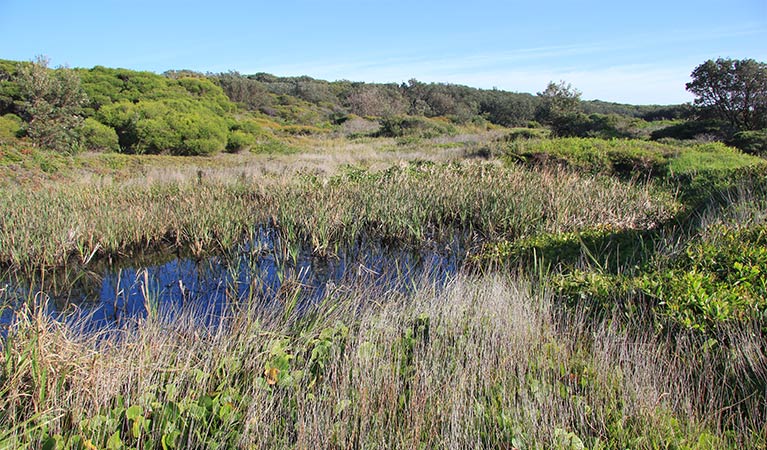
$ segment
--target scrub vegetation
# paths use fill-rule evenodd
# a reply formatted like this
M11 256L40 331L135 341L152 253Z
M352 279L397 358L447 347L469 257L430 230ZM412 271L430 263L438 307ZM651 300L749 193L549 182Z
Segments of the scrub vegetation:
M162 75L121 69L50 69L42 59L0 65L0 448L90 449L157 448L338 448L676 449L767 448L767 168L760 145L764 116L761 98L749 99L750 109L722 111L706 94L713 87L731 92L758 82L764 64L751 61L710 60L694 70L691 91L702 97L695 105L639 106L581 101L578 90L564 82L549 84L538 96L411 81L398 85L277 77L267 74L168 72ZM96 327L88 310L99 298L85 298L53 313L45 279L98 280L103 266L132 263L140 274L153 253L170 251L196 259L215 258L230 276L217 288L225 306L207 310L204 304L164 305L147 278L139 285L144 303L136 314ZM375 271L360 262L346 268L369 276L339 278L309 302L297 255L322 262L344 257L349 248L362 254L375 248L453 254L457 267L447 276L407 270L396 252ZM243 280L239 264L258 265L266 253L276 268L278 289L261 289L257 278ZM266 229L279 245L257 245ZM725 88L715 79L741 80Z

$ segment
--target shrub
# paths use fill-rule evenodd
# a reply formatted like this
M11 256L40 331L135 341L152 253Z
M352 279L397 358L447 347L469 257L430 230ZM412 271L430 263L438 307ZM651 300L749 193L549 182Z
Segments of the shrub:
M61 152L73 152L79 150L81 143L81 137L78 132L83 120L82 107L87 103L87 97L81 87L80 79L76 72L68 68L48 69L48 60L40 56L36 61L20 66L16 79L23 102L24 131L37 145Z
M548 129L534 128L517 128L512 130L506 135L501 138L502 140L507 141L514 141L522 139L529 139L544 138L548 137L550 133Z
M85 146L88 150L97 151L119 151L119 146L118 137L116 132L113 128L103 124L92 118L87 118L84 122L81 131L84 141Z
M767 156L767 129L763 129L756 131L742 131L735 134L730 143L734 146L746 153L761 156Z
M256 143L256 139L253 135L241 130L231 130L228 135L226 149L229 152L235 152L247 149L254 145Z
M451 124L416 116L393 116L380 119L381 127L377 133L377 136L386 137L392 137L415 136L426 138L430 138L442 135L453 134L457 131Z
M140 102L136 104L125 102L104 106L97 115L101 122L113 127L117 132L121 148L129 153L169 153L175 155L208 155L222 150L226 147L229 128L225 119L190 99Z
M749 229L739 230L721 227L713 238L696 243L687 248L685 253L667 270L644 277L639 286L647 293L656 298L664 305L667 314L686 327L705 331L722 323L734 320L764 319L767 308L767 285L764 280L764 275L767 270L767 230L762 225Z
M714 121L688 121L671 125L652 132L650 138L656 140L667 138L683 140L688 140L695 139L702 136L718 136L722 134L722 123Z
M7 114L0 117L0 141L12 140L19 136L20 131L21 133L22 122L21 118L13 114Z

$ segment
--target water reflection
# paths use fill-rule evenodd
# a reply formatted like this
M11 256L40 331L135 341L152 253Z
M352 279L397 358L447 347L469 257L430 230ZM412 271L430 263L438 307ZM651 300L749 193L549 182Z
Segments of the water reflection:
M440 281L457 271L463 258L462 246L459 240L447 247L413 250L395 248L377 243L363 243L340 251L334 257L321 257L302 247L285 248L270 230L259 230L255 237L227 254L199 259L167 251L156 252L114 265L88 268L70 268L67 272L38 277L37 281L5 281L2 293L7 306L0 317L0 324L7 327L13 318L13 310L31 299L45 298L49 314L62 320L85 320L89 326L98 329L122 324L145 316L148 310L156 309L159 313L171 315L183 309L194 308L202 321L210 322L224 314L227 308L247 302L257 302L264 308L279 300L289 284L291 295L296 295L297 307L302 308L319 300L340 287L362 282L393 289L409 289L413 285L407 281L427 276Z

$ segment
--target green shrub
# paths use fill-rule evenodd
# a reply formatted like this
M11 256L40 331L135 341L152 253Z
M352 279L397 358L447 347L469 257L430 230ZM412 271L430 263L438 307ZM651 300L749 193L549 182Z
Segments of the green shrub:
M737 150L720 143L712 143L688 145L672 145L649 141L617 139L609 140L593 138L559 138L555 139L536 139L511 141L507 149L508 160L535 166L563 166L588 173L613 175L628 177L639 175L663 178L671 175L677 178L682 175L713 171L730 171L763 164L761 159L744 154Z
M742 131L735 134L729 143L746 153L761 156L767 156L767 129L764 129L756 131Z
M690 140L698 138L702 136L719 136L722 134L723 124L715 121L687 121L675 124L656 130L651 133L651 140L667 139Z
M592 138L558 138L556 139L542 139L520 140L512 142L508 149L508 155L511 160L524 162L529 165L564 166L589 173L625 176L633 176L638 174L646 176L651 175L656 176L665 174L667 159L674 151L673 147L650 142L635 140L608 140Z
M223 150L227 144L228 130L227 121L221 116L215 114L198 103L191 100L166 100L164 101L150 101L136 103L122 102L104 106L99 112L97 116L101 122L113 127L117 132L121 148L128 153L169 153L175 155L207 155Z
M645 276L640 284L643 291L656 298L664 306L663 312L685 327L705 331L729 321L759 319L765 325L764 320L767 316L767 241L767 229L764 225L742 230L720 227L711 239L698 242L688 247L683 255L675 261L669 269Z
M550 133L549 129L535 128L514 128L507 134L500 139L507 141L514 141L522 139L540 139L549 137Z
M430 138L442 135L446 135L455 134L456 130L453 125L435 120L417 116L393 116L380 119L381 127L377 133L377 136L384 137L392 137L415 136L426 138Z
M714 142L681 147L673 154L668 166L670 173L675 175L690 174L714 171L727 172L753 166L763 165L764 161L756 157L742 153L736 149L727 146L719 142Z
M84 122L81 130L84 140L85 147L89 150L96 151L119 151L118 135L113 128L103 124L92 118L87 118Z
M287 144L281 141L274 139L268 139L263 142L258 143L251 148L251 152L256 153L279 154L290 154L298 152L298 149Z
M22 125L22 121L19 117L14 114L7 114L0 117L0 141L13 140L18 137L21 131Z
M242 150L248 149L256 143L256 138L251 134L241 130L231 130L228 135L226 149L229 152L236 152Z
M635 128L636 121L631 119L614 114L594 114L588 115L581 113L573 113L555 117L551 122L551 126L553 134L560 137L593 137L605 139L638 137Z

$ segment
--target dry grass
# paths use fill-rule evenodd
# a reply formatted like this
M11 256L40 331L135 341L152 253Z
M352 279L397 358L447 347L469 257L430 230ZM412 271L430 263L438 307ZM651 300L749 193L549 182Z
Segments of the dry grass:
M53 323L43 315L23 315L2 348L1 444L40 446L44 435L61 435L62 444L78 437L101 447L119 430L123 443L147 449L175 431L175 448L226 447L261 448L576 448L580 441L589 448L756 448L764 445L767 414L764 393L742 391L755 382L763 386L767 371L762 334L747 327L727 332L732 344L727 349L708 348L682 334L673 339L655 336L616 317L595 322L583 311L560 312L549 296L528 283L498 276L479 278L458 277L443 287L425 283L412 295L356 287L303 317L287 316L262 304L232 312L217 329L200 326L192 314L170 321L151 317L138 326L92 336L74 326ZM136 406L152 423L135 436L125 408Z

